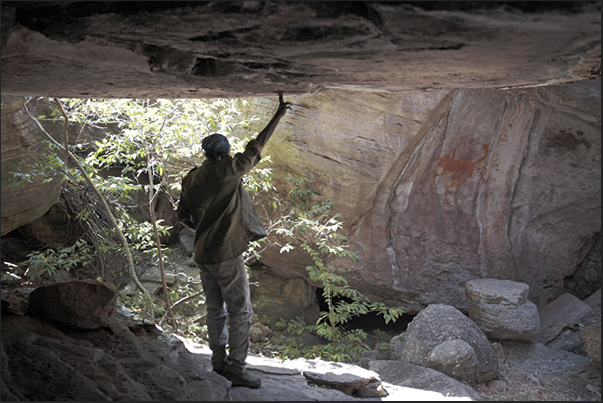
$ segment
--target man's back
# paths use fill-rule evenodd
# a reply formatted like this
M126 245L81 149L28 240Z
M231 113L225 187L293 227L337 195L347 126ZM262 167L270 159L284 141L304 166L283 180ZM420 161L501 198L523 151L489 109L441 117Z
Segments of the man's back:
M255 238L248 225L251 220L260 222L255 209L242 183L242 177L246 174L260 161L262 147L253 139L248 144L244 153L237 153L234 157L226 156L220 160L206 159L201 166L190 171L183 180L182 185L183 190L178 211L182 219L191 216L196 229L195 246L195 261L199 263L208 264L216 263L230 259L243 252L251 240Z

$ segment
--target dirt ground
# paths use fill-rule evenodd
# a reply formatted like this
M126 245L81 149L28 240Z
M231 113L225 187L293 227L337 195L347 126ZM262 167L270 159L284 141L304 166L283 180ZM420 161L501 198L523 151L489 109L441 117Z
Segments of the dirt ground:
M535 374L527 372L523 369L505 365L502 369L501 380L492 381L488 384L472 385L473 389L487 401L601 401L601 370L593 364L585 370L560 376L547 374Z

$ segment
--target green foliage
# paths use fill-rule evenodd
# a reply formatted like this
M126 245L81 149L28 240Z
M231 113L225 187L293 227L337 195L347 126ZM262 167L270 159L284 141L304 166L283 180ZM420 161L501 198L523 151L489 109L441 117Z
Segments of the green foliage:
M323 297L327 304L327 310L320 313L319 318L315 324L307 325L299 318L288 322L279 321L276 326L284 330L286 336L280 340L281 356L292 358L301 357L319 357L334 361L349 361L369 348L363 343L367 336L365 332L359 329L347 330L345 326L352 318L372 312L382 315L386 323L394 322L403 314L403 308L397 307L391 308L382 303L371 302L366 296L349 286L345 278L332 272L325 261L332 256L347 258L353 263L358 259L356 253L349 250L346 237L338 233L343 224L338 220L339 214L332 214L333 203L328 200L311 205L313 193L309 177L303 177L299 179L286 178L294 184L289 194L297 203L296 219L288 219L288 228L282 228L277 232L293 238L296 234L303 239L300 246L313 259L313 265L305 267L311 280L322 284ZM315 334L327 342L319 346L305 346L299 344L299 336L304 332ZM281 252L290 250L295 247L290 242L281 248Z
M144 265L144 261L158 259L158 250L152 223L140 218L140 209L131 208L141 202L136 196L142 192L152 197L161 190L171 197L180 192L181 177L192 168L202 162L203 156L201 144L204 137L216 131L228 136L233 152L243 151L247 139L232 135L236 129L247 126L249 122L238 119L239 109L247 101L222 99L206 100L178 99L174 100L94 99L79 100L73 99L60 99L61 103L69 117L69 121L105 130L106 137L94 143L93 152L88 152L82 163L94 184L110 202L117 218L120 229L128 241L135 262ZM165 315L165 302L135 290L120 296L120 303L152 320L159 315ZM245 177L245 185L252 193L274 189L271 182L272 170L261 166L255 169L253 175ZM121 245L104 241L111 238L111 228L98 228L99 239L97 246L99 253L115 251L124 256ZM204 327L185 318L179 318L178 331L187 336L204 337ZM168 287L168 297L171 303L184 299L192 290L180 285L177 289ZM95 215L95 208L84 204L76 216L83 220ZM158 220L157 227L160 236L168 236L170 228ZM106 170L120 168L120 175L106 175ZM81 153L90 146L82 144L73 148ZM164 257L169 253L168 249L162 248ZM149 184L149 176L153 177L153 183ZM263 158L264 165L270 158ZM78 180L74 177L72 182L77 184ZM52 115L59 116L55 110Z
M249 121L235 119L241 107L247 103L243 100L214 99L210 100L199 99L153 100L117 99L69 99L61 101L71 120L97 127L118 127L117 134L107 130L107 137L101 141L97 142L95 151L87 157L87 163L99 169L119 165L125 165L123 174L132 173L137 177L142 174L146 175L149 168L155 174L164 179L171 178L163 182L172 190L180 191L180 177L202 159L201 141L204 137L216 131L228 136L233 152L242 151L247 141L232 134L234 130L248 125ZM191 161L191 165L183 167L177 164L181 161ZM270 173L259 171L260 176Z
M305 358L309 359L316 358L339 362L352 362L354 358L360 356L362 352L369 349L365 342L367 335L362 329L345 330L341 327L336 328L334 332L323 323L319 324L307 324L301 318L297 318L289 321L279 320L275 325L276 329L283 333L274 340L278 346L280 359L286 359ZM304 333L319 335L324 339L324 342L316 345L307 345L299 341Z
M142 293L137 290L127 292L119 290L117 304L123 306L136 313L141 319L156 323L166 314L166 308L164 299ZM178 333L183 336L196 342L207 343L207 327L199 322L198 317L194 317L180 316L176 315L178 329ZM168 293L171 305L174 307L183 300L189 298L190 300L185 303L198 307L206 302L203 294L199 295L195 298L191 299L189 297L195 293L190 284L179 284L168 288Z
M38 150L34 157L12 163L8 167L8 174L2 182L11 186L11 191L27 183L32 183L39 181L46 183L56 180L61 181L71 173L63 160L57 153L57 146L49 141L45 140L40 142L37 148Z
M40 280L41 278L52 275L61 270L69 271L78 267L83 267L92 261L94 254L92 248L82 239L78 239L72 246L55 249L49 248L43 251L35 251L28 254L28 259L18 264L19 268L25 270L25 275L32 281Z
M160 315L164 312L165 308L161 307L159 303L150 295L139 292L127 293L119 290L117 304L125 307L139 314L143 319L147 319L154 321L155 316Z

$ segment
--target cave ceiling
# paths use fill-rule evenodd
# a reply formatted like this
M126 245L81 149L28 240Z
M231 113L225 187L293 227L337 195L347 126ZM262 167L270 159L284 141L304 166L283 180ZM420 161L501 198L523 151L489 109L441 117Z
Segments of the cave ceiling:
M2 1L2 24L1 90L3 95L76 97L191 98L273 96L276 90L291 94L306 94L334 88L362 91L407 91L461 88L500 88L549 85L600 77L600 1L572 2L274 2L255 1L235 2L52 2Z

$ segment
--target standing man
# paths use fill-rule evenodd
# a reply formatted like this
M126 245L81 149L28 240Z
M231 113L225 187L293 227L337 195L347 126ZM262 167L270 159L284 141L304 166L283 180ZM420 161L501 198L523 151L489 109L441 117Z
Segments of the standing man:
M182 180L182 190L177 211L178 218L186 226L195 230L194 260L200 270L206 301L209 344L212 351L212 362L213 370L229 379L233 386L261 387L261 379L246 372L246 360L248 353L252 311L248 278L242 254L251 242L262 238L267 235L256 210L244 187L242 179L261 159L261 151L272 135L279 121L291 107L291 103L283 101L282 93L279 91L279 105L273 117L255 139L249 141L244 152L231 156L229 143L226 137L216 133L203 138L202 145L206 158L202 165L191 170ZM229 348L228 355L225 348L228 342ZM229 322L229 328L227 333L227 314Z

